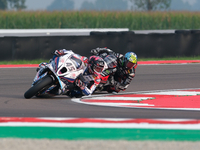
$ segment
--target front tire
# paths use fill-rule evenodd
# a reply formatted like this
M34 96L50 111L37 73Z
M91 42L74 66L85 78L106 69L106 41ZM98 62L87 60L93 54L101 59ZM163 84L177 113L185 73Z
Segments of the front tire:
M53 80L50 76L47 76L43 78L39 81L27 91L25 92L24 96L27 100L28 99L34 96L35 95L44 88L51 84L52 84Z

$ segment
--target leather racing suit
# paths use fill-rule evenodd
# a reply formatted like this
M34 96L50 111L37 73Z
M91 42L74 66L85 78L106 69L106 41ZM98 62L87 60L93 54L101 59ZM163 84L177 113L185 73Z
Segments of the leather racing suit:
M89 71L88 66L88 58L84 56L81 56L81 61L84 62L85 66L86 66L83 74L79 75L79 77L75 80L75 84L79 87L67 92L66 95L70 96L71 97L80 97L90 95L92 94L100 82L101 80L101 74L94 74ZM70 50L63 49L61 50L57 50L53 53L57 56L65 55L67 53L74 53Z
M114 69L107 72L107 73L111 74L109 81L110 81L110 86L106 86L104 90L108 91L109 92L119 92L121 90L126 90L135 76L135 71L137 67L137 63L132 69L128 69L128 71L123 65L124 56L122 54L116 53L111 50L107 48L96 48L91 50L91 53L95 55L101 55L101 54L105 55L109 55L111 54L115 56L117 60L117 68L115 71ZM102 75L106 74L105 70L102 74Z

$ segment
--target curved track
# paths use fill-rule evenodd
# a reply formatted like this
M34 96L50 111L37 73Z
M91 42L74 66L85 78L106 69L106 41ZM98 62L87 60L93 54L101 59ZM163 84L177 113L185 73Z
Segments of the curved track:
M29 88L34 77L36 72L34 68L0 68L0 77L1 81L0 88L0 116L3 117L75 117L108 118L193 118L200 119L200 111L159 110L153 109L146 109L134 108L136 109L95 106L79 104L71 101L69 97L63 96L56 97L48 99L37 99L39 98L25 99L23 96L25 91ZM129 87L125 92L147 91L154 90L177 89L192 88L200 88L200 64L185 64L183 65L139 65L136 71L136 75L134 79Z

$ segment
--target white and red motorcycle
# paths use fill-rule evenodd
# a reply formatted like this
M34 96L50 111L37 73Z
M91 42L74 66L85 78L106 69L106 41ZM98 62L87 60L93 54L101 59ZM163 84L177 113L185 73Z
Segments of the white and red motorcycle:
M73 53L68 53L62 56L56 57L49 63L42 63L40 64L35 77L32 84L31 88L26 91L24 95L25 98L28 99L34 96L38 97L51 96L62 95L66 94L67 91L72 90L76 87L74 83L77 78L82 74L86 68L86 66L82 60L81 62L81 56Z

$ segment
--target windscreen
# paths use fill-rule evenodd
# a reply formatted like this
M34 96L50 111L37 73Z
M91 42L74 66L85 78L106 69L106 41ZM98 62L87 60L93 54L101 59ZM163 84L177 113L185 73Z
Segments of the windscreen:
M117 67L117 58L113 55L109 55L105 57L104 60L108 66L109 70L111 68L113 68Z
M82 61L80 59L73 56L72 55L71 59L74 64L75 65L78 70L82 64Z

